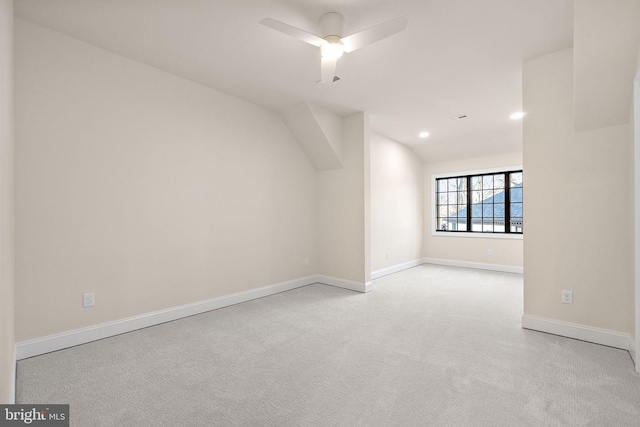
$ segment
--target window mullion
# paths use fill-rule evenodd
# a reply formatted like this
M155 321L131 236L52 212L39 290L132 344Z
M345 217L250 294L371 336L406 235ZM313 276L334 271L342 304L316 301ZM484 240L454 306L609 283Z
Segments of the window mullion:
M504 224L505 229L505 233L511 233L511 225L510 227L511 219L511 173L509 172L505 174L505 198L504 196L505 204L505 226Z
M471 180L471 176L467 176L466 178L467 182L467 210L466 214L467 218L467 232L471 232L472 230L472 203L471 205L472 197Z

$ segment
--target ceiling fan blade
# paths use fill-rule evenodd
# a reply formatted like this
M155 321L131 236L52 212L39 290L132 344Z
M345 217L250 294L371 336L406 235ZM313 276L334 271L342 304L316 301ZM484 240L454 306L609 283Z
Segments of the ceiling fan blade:
M313 45L319 47L327 41L319 37L300 29L279 21L269 18L265 18L258 22L264 25L271 28L305 42Z
M326 85L330 84L334 82L335 72L336 71L337 59L331 59L322 57L321 60L321 81L322 85Z
M365 46L402 31L406 28L408 21L408 16L402 16L369 28L341 39L342 42L345 48L345 52L351 52Z

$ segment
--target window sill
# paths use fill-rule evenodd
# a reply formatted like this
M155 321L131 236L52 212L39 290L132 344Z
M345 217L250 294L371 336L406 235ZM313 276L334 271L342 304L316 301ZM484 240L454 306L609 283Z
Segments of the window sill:
M457 238L473 238L496 239L519 240L523 240L523 234L496 233L490 233L468 232L438 232L432 229L431 236L450 238L450 237Z

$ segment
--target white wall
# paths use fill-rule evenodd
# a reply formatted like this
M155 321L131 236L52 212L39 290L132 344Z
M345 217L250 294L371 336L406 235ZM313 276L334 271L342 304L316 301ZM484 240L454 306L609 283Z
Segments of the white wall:
M13 390L14 360L14 266L13 219L14 198L13 187L14 148L13 121L13 2L9 0L0 0L0 403L11 403L14 398Z
M424 166L414 152L405 146L376 133L371 133L371 154L370 158L371 170L371 268L374 272L421 259L422 255L423 190L424 186L423 175Z
M16 339L21 341L316 274L316 234L317 178L314 170L277 113L125 58L16 18ZM83 292L96 292L96 306L88 310L81 307ZM311 267L305 267L305 257L312 260Z
M640 0L581 0L574 2L573 66L574 102L574 127L579 131L595 129L609 126L627 124L632 97L629 85L635 75L635 67L640 39Z
M483 264L487 266L497 266L508 271L519 271L523 265L523 239L504 239L488 237L462 237L450 235L432 235L432 196L431 179L434 174L455 174L478 170L492 169L522 165L522 153L515 153L505 155L480 158L460 161L426 165L424 175L424 224L423 257L432 260L440 260L455 261L460 265L469 264ZM528 196L529 175L524 171L523 191L525 203L524 235L529 236L528 222L530 202ZM488 255L490 249L494 255Z
M523 70L523 104L527 114L524 126L524 159L527 212L525 247L524 314L631 334L633 328L633 203L631 186L633 181L632 142L629 124L601 128L583 132L575 132L573 118L573 51L568 49L525 62ZM570 305L561 303L561 289L574 290L574 302Z
M634 181L631 194L629 196L634 202L634 242L634 277L635 285L633 290L634 298L635 321L632 335L635 340L636 348L630 350L635 361L640 353L640 256L640 48L639 48L635 70L633 102L631 111L630 124L631 137L633 141L634 158ZM636 371L640 373L640 363L636 363Z
M367 202L369 187L368 165L369 141L369 119L367 113L358 113L344 119L343 136L343 168L318 172L318 271L323 275L364 284L370 281L368 229L369 225L367 218L369 207Z

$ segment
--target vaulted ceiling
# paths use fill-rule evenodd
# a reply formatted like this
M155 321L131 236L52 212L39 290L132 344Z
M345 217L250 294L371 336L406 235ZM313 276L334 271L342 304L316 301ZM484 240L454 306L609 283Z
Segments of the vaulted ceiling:
M15 2L15 15L129 58L281 112L305 101L343 116L359 111L369 111L373 131L412 148L426 164L522 150L522 122L508 119L510 114L522 109L521 61L571 46L573 42L573 0L567 0L265 0L21 0ZM318 49L259 24L262 18L269 17L319 35L318 18L331 10L345 15L344 36L406 14L409 20L407 30L339 58L337 72L340 80L328 86L320 86L320 54ZM467 119L450 122L447 118L467 114ZM424 140L418 137L419 131L428 131L431 135Z

